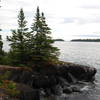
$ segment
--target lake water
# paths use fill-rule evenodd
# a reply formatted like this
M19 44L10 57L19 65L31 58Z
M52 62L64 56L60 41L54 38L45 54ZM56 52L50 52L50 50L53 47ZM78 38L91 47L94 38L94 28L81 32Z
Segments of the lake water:
M59 48L61 53L59 59L63 61L71 62L78 63L76 64L88 65L88 66L97 68L97 72L98 71L96 75L96 79L95 84L87 84L84 88L86 91L83 93L79 93L81 94L77 93L73 94L66 96L68 95L63 95L60 97L56 96L58 97L54 96L49 98L45 98L45 100L100 100L100 42L55 42L57 43L53 44ZM4 50L7 51L9 50L9 47L7 42L4 42Z
M90 85L90 84L86 86L85 86L87 90L85 93L79 94L75 94L68 97L64 99L64 97L63 100L99 100L100 100L100 42L55 42L57 43L53 44L59 48L61 53L60 58L60 60L65 61L77 63L77 64L88 65L88 66L97 68L97 72L96 77L95 85ZM54 99L57 100L62 100L62 99Z
M55 45L56 46L60 49L61 54L60 56L60 60L72 62L85 65L92 66L98 68L100 68L100 42L56 42Z

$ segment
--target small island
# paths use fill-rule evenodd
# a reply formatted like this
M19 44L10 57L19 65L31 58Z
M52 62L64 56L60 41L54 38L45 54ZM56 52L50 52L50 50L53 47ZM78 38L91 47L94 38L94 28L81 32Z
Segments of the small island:
M54 39L54 41L65 41L62 39Z
M100 39L74 39L72 40L70 41L72 42L100 42Z

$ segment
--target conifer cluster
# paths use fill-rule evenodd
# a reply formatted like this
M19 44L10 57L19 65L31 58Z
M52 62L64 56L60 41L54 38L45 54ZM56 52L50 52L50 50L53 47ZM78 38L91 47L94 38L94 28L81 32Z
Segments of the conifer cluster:
M10 43L11 48L9 54L9 58L11 59L11 63L15 65L34 65L32 64L38 65L42 63L53 62L57 61L58 59L59 51L58 53L58 48L53 46L54 41L50 35L51 35L51 30L48 26L46 22L46 19L43 12L41 13L40 14L39 7L37 7L37 11L36 12L35 17L31 26L31 32L29 32L29 29L27 27L27 21L26 21L23 9L20 9L20 11L18 15L18 29L14 30L12 30L12 36L8 36L7 39L7 40L11 42Z

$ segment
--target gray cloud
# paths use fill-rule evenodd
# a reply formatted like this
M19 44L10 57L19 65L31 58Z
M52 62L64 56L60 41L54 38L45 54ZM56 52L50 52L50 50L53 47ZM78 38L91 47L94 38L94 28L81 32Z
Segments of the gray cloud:
M87 34L89 35L74 35L72 36L79 37L100 37L100 35L96 35L90 34L91 35Z
M83 24L90 23L89 19L78 17L70 17L68 18L64 18L63 24L64 22L64 24L68 23L72 23Z
M95 34L100 34L99 30L98 32L92 32Z
M30 2L24 1L26 0L23 1L19 0L17 3L24 6L26 5L29 6L31 5Z
M68 18L64 18L63 24L64 23L74 23L74 21L78 18L70 17Z
M100 9L100 5L84 5L79 8L90 9Z
M82 17L79 17L75 18L77 17L72 17L64 18L64 21L62 23L66 24L67 23L73 23L82 24L95 23L100 23L100 17L90 16L92 17L85 18L87 17L80 18Z

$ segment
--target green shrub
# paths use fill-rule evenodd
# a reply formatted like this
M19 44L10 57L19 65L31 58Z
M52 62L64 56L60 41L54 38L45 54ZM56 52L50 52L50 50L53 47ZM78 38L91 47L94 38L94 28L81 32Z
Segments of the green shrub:
M10 71L6 71L5 73L1 74L0 75L0 81L8 79L10 77L11 73Z
M6 89L8 95L12 96L10 97L15 97L20 94L20 91L19 91L15 89Z
M16 97L19 93L20 95L20 91L18 90L17 89L16 83L12 81L7 80L3 80L1 84L0 83L0 88L5 90L5 91L9 96L14 97Z
M16 84L13 82L11 81L9 82L7 87L9 88L7 89L16 89Z

